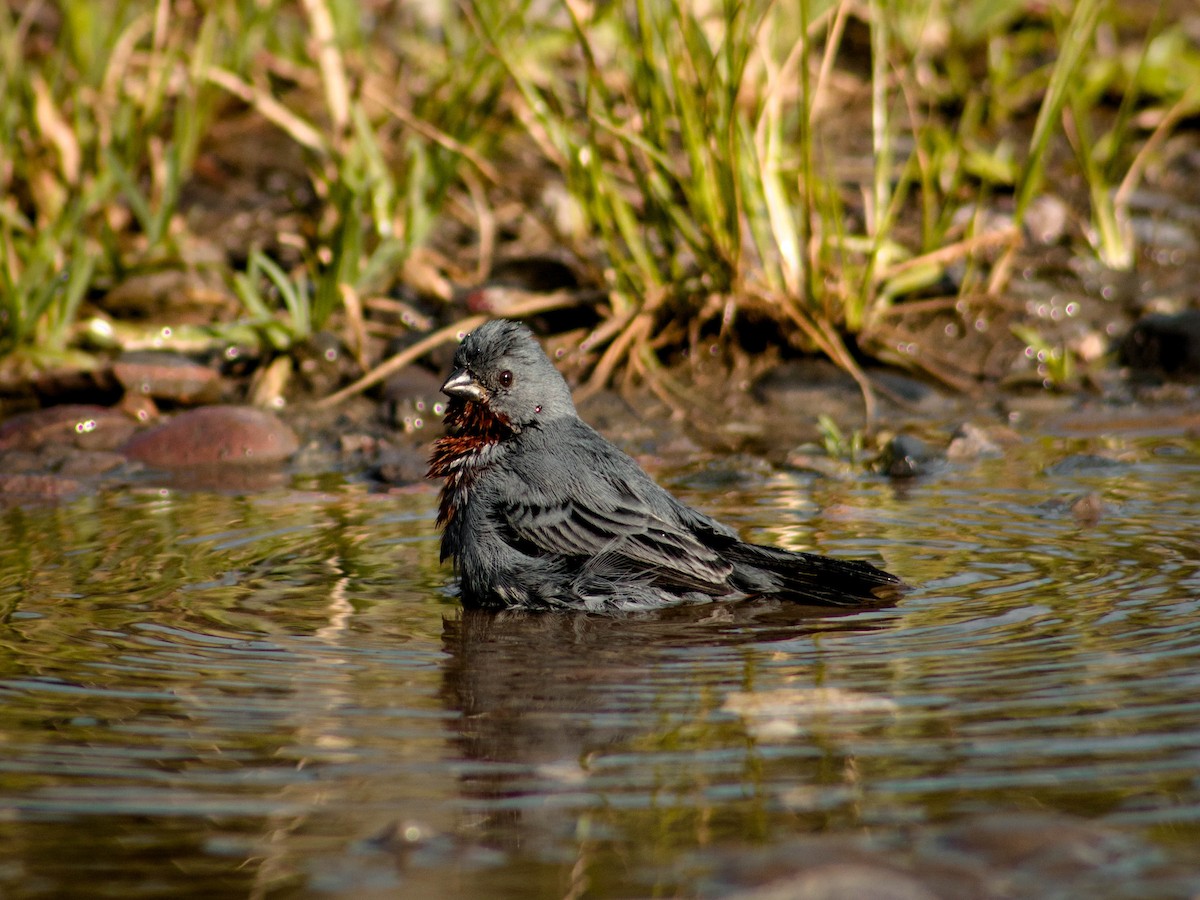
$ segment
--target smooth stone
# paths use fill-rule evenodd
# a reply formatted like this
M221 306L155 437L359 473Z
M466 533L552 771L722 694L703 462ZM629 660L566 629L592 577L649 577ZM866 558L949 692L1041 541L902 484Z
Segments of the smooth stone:
M892 478L910 478L929 473L931 466L939 460L938 455L921 440L910 435L902 434L893 438L881 454L880 463L880 471Z
M292 429L271 413L253 408L221 405L190 410L133 437L125 444L123 451L128 457L153 466L168 468L230 464L240 465L278 463L290 457L300 445Z
M119 411L103 406L80 404L65 404L18 414L0 424L0 450L17 449L32 450L54 445L67 445L89 450L112 450L126 442L136 427L136 423Z
M182 404L194 404L211 403L221 397L221 381L219 373L184 356L170 352L138 351L125 354L113 364L113 374L126 391L133 393Z

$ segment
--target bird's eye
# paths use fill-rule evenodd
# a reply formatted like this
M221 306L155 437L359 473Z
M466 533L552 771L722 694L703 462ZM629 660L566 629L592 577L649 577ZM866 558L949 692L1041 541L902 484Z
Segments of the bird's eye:
M512 372L508 370L504 370L499 375L498 379L501 386L507 388L511 386L514 380L514 377Z

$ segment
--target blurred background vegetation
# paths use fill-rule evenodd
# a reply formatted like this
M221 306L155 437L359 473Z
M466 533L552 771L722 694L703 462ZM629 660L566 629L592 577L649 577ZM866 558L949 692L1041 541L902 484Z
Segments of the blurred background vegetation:
M337 336L361 375L385 357L483 309L512 314L559 305L575 308L560 322L585 349L577 364L594 385L633 375L664 381L663 363L707 340L736 354L770 343L826 354L854 374L868 356L925 369L953 383L956 375L899 339L906 312L938 304L957 309L1001 297L1029 245L1029 219L1050 178L1070 223L1050 235L1111 270L1135 266L1138 248L1128 221L1128 199L1163 164L1173 137L1200 116L1200 54L1191 4L1053 0L627 1L539 0L13 0L0 9L0 370L7 385L56 367L87 368L113 352L150 346L215 354L248 347L261 358L295 353L321 331ZM485 299L477 291L511 260L543 260L528 286L568 289L553 301Z

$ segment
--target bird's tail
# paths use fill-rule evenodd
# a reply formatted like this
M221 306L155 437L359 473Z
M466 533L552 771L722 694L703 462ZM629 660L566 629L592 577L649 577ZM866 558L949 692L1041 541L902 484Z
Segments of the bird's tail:
M733 579L736 586L747 593L768 595L802 603L851 607L885 606L895 602L907 586L897 577L864 561L837 559L814 554L790 551L768 546L738 542L723 552L735 568Z

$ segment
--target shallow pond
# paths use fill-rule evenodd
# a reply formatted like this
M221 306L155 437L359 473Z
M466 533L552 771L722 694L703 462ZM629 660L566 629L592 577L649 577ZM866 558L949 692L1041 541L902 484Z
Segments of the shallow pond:
M869 476L847 483L784 472L740 476L731 460L656 471L672 489L760 540L879 562L917 586L895 609L832 617L761 605L710 605L633 618L463 616L436 551L433 488L383 495L342 477L294 477L288 485L236 495L141 485L52 506L0 509L0 895L9 896L432 896L547 897L723 896L783 883L784 896L997 896L1188 897L1200 892L1200 460L1200 442L1172 439L1088 442L1046 438L906 484Z

